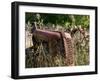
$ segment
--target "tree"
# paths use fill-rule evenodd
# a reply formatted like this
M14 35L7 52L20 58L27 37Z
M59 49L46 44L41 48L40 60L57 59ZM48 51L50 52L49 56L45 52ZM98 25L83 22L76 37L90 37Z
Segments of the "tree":
M38 26L40 26L50 24L55 26L55 28L58 24L59 25L66 28L69 27L73 27L81 25L82 27L89 28L89 22L90 22L89 18L90 20L89 15L81 15L67 14L54 14L40 13L26 13L26 17L25 15L26 19L26 24L29 20L30 23L37 22Z

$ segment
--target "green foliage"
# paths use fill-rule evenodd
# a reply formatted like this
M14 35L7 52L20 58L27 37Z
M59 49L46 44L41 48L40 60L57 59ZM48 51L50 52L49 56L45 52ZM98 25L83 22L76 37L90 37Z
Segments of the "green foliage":
M55 14L39 13L26 13L25 15L26 21L25 19L26 25L29 21L31 23L35 22L40 26L44 28L44 27L48 27L49 30L49 26L53 31L56 29L60 26L66 31L64 32L67 32L71 34L73 41L73 43L75 51L75 63L76 67L78 65L88 65L89 63L89 33L90 19L89 15L82 15L66 14ZM64 61L65 59L60 55L61 53L56 57L53 56L53 59L52 59L51 54L45 54L44 56L44 52L46 53L47 49L47 46L46 48L44 44L42 48L42 51L43 53L38 53L38 55L36 54L38 56L33 56L34 52L33 49L36 47L34 46L25 50L26 52L26 68L46 66L50 67L53 66L63 66L65 64ZM60 49L64 48L62 46L58 46L59 50ZM57 28L53 29L53 27L54 26ZM55 44L54 42L51 46ZM58 59L56 60L52 60L55 59ZM30 27L29 24L28 27ZM41 51L41 49L38 50ZM58 43L60 44L59 41ZM39 48L39 45L38 46ZM58 62L59 61L61 62Z
M55 25L55 26L59 25L66 28L67 27L72 26L72 27L81 25L82 27L89 28L89 24L90 20L88 19L90 19L88 15L76 15L72 14L74 15L70 14L52 14L38 13L39 14L35 13L26 13L26 17L25 15L26 19L26 24L29 20L30 23L36 22L40 24L41 22L43 25L52 24L50 25Z
M29 22L34 22L36 16L34 15L32 14L34 13L26 13L25 16L25 21L27 24L29 20Z
M42 23L46 24L50 23L56 25L57 25L66 26L64 25L68 22L71 22L71 20L68 15L64 15L58 14L60 15L56 14L45 14L44 22Z
M90 19L88 15L77 15L73 16L75 17L75 24L77 25L81 25L82 27L89 28L89 26L90 20L88 19Z

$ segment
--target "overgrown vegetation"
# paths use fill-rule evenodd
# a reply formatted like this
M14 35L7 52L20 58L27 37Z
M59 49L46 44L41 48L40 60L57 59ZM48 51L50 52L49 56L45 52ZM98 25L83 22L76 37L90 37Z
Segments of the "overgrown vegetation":
M64 66L66 65L65 60L63 49L63 45L61 40L53 42L52 41L52 45L58 44L57 45L57 51L58 49L56 56L54 56L50 54L47 53L49 53L48 50L49 49L46 44L47 43L43 43L43 41L39 41L41 42L35 47L32 43L32 35L30 33L27 33L28 32L30 32L30 31L32 27L32 23L36 23L36 25L38 29L54 31L61 31L70 33L72 37L74 47L75 55L75 65L88 65L89 63L89 31L90 23L90 19L88 15L82 15L66 14L53 14L37 13L26 13L25 16L26 17L25 24L26 22L26 39L30 39L26 41L26 43L28 42L30 43L26 45L26 59L25 61L26 65L25 63L26 68L39 67L45 67ZM55 49L54 47L53 49ZM35 49L37 50L34 50Z

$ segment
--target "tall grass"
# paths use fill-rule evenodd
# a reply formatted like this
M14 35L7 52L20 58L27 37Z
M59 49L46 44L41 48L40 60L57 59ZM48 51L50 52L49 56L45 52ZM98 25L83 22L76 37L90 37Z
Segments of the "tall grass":
M27 35L26 39L29 39L25 42L29 42L30 45L27 46L26 44L25 55L26 55L25 58L25 67L28 68L44 67L55 67L62 66L66 66L65 60L66 60L64 53L64 49L63 45L62 40L54 41L50 44L53 44L50 46L54 46L52 49L51 47L52 51L58 50L55 52L50 53L48 50L49 50L48 45L47 43L43 43L43 41L40 41L39 44L38 44L34 46L32 43L32 35ZM80 31L78 31L74 33L72 37L73 41L74 49L75 53L74 51L75 58L74 56L75 62L75 66L77 66L88 65L89 63L89 36L85 37L84 36L81 32L80 34ZM84 31L87 33L88 33L88 31ZM56 45L56 49L55 47Z

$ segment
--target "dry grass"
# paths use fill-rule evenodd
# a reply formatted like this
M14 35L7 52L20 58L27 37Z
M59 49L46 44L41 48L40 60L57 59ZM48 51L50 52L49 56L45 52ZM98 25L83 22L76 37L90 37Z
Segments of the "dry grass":
M25 55L26 53L25 62L25 67L28 68L44 67L53 67L62 66L66 66L65 59L66 61L64 53L64 48L61 40L50 43L53 44L50 46L54 46L53 48L50 49L55 52L50 52L48 46L47 48L47 43L43 43L43 41L42 41L38 44L34 46L32 43L32 36L30 35L25 35L27 36L26 38L26 42L29 44L26 44ZM85 38L78 32L79 33L75 33L73 37L73 41L75 53L75 64L76 66L83 65L88 65L89 63L89 36L87 39L83 39ZM57 47L55 48L55 45ZM56 52L54 51L57 50ZM27 34L29 34L28 32Z

